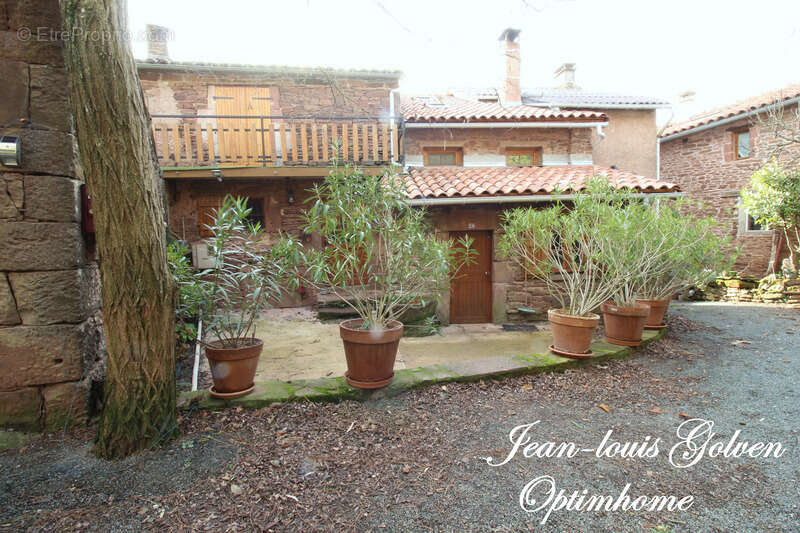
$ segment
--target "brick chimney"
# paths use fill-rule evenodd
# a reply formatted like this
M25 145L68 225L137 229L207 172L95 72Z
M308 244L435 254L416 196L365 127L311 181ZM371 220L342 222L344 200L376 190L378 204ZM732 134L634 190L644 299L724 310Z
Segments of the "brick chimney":
M158 63L168 63L170 60L167 46L167 42L171 34L170 29L159 25L146 24L146 31L148 50L147 60Z
M521 105L520 64L520 51L519 38L520 30L509 28L504 30L499 39L504 42L504 51L506 66L506 76L503 90L501 94L501 100L503 105L510 106Z
M555 72L555 78L557 79L558 83L557 87L565 89L576 89L578 88L575 82L575 73L576 67L575 63L563 63Z

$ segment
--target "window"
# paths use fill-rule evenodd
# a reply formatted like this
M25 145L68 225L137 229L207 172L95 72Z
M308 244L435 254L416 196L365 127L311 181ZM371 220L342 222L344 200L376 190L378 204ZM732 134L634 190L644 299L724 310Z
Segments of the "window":
M424 166L461 166L463 163L463 152L461 148L423 148Z
M737 233L740 235L767 235L772 233L769 228L761 224L757 223L755 219L751 216L739 205L738 212L738 228Z
M748 131L733 132L734 159L742 159L750 157L751 153L750 132Z
M506 166L542 166L542 156L540 148L508 148L505 150L506 162Z
M553 259L560 263L563 269L568 272L572 272L574 267L582 268L585 256L583 255L580 243L574 242L571 244L562 243L561 237L557 234L554 234L550 245ZM546 258L546 251L540 248L537 249L531 248L529 252L529 256L533 261L528 263L528 270L535 272L542 266L537 267L537 263L543 262ZM551 272L557 272L558 268L552 265Z
M746 231L764 231L765 228L754 219L755 218L747 214L747 226Z
M265 222L264 211L264 198L247 198L247 207L251 210L246 219L247 222L253 225L259 223L263 229Z

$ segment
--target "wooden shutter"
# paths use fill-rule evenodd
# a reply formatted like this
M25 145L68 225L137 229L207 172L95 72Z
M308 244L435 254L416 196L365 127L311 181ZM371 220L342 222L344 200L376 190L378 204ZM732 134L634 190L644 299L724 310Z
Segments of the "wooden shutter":
M220 161L226 166L263 166L262 155L271 153L273 140L270 136L272 131L270 121L265 118L263 136L261 130L261 122L260 118L226 119L217 119ZM262 116L269 116L271 112L271 92L269 87L237 86L215 86L214 100L217 115Z

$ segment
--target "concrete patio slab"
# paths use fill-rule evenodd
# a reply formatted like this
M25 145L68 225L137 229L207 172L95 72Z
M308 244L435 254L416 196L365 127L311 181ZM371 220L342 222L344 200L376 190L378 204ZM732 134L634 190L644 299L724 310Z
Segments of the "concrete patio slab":
M551 342L549 332L520 333L526 339L517 339L517 333L502 333L502 335L513 335L514 343L502 344L502 350L514 350L515 343L519 343L519 351L515 354L496 354L489 357L478 357L456 360L446 360L430 365L413 368L395 368L395 375L391 385L371 392L350 387L341 376L280 380L258 380L254 391L247 396L225 401L211 398L206 390L182 393L179 399L179 406L184 409L193 405L202 409L220 409L230 407L261 408L272 404L293 401L339 401L347 399L362 400L396 395L408 390L437 383L460 381L475 381L481 379L549 371L558 371L582 365L592 364L612 358L622 358L632 356L638 349L610 344L601 340L595 341L591 347L595 355L591 358L579 360L564 358L550 353L547 347ZM417 341L432 341L423 350L420 342L419 361L426 357L435 358L437 350L449 343L427 337L402 340L401 347L405 341L415 341L407 344L417 346ZM663 336L666 330L644 332L644 344L655 341ZM463 350L473 355L485 354L492 344L486 342L479 350ZM338 330L334 330L336 334L334 338L338 341ZM479 338L469 343L481 343ZM343 355L339 351L337 356L344 360ZM415 353L413 348L405 353Z
M284 381L313 378L343 376L346 366L338 324L321 322L299 317L283 318L275 313L258 321L255 336L265 340L264 349L260 359L256 377L256 381L275 380ZM472 325L454 325L443 328L442 334L423 337L408 337L401 340L394 370L431 366L451 361L459 361L498 356L510 357L533 352L546 352L551 341L549 331L529 332L505 332L500 326L492 324L476 324Z

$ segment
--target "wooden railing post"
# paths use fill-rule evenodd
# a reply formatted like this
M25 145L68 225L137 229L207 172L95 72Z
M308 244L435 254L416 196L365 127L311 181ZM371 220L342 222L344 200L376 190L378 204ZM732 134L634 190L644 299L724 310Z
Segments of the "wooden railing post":
M321 117L305 116L299 117L212 115L154 115L152 130L158 154L158 161L163 167L237 165L266 167L278 165L329 165L335 160L365 165L381 165L402 161L403 139L403 122L394 118L346 117ZM219 120L215 128L213 120Z
M260 117L260 122L261 144L261 155L262 167L267 167L266 160L265 137L264 126L264 117Z

